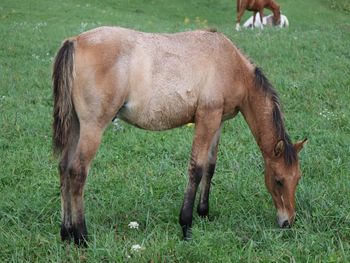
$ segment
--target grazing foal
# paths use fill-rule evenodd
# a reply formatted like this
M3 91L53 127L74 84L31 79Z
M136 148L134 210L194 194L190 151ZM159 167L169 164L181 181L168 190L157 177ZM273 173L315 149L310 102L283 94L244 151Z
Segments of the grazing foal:
M56 56L53 71L54 118L53 127L53 139L54 147L61 157L59 167L62 211L61 240L74 239L75 243L85 245L87 237L83 205L84 186L91 162L95 155L106 127L116 116L138 127L149 130L164 130L195 122L195 129L192 150L189 166L189 178L179 218L185 240L190 237L194 204L198 186L201 182L200 199L197 210L200 216L207 216L209 211L209 191L216 164L218 145L222 123L226 120L233 118L239 111L243 114L261 150L265 165L265 181L277 209L278 222L281 227L291 226L295 217L295 208L294 195L297 183L301 175L297 155L304 142L292 144L285 130L279 101L276 93L261 71L249 62L235 46L222 33L206 31L197 31L173 34L150 34L117 27L102 27L81 34L65 41Z
M280 6L273 0L237 0L237 13L236 26L236 30L239 31L240 29L240 22L241 18L246 10L252 11L254 12L253 19L253 28L255 24L256 15L259 11L260 17L260 28L263 28L263 19L264 15L263 13L263 9L266 8L270 9L273 13L273 17L274 17L273 21L274 25L279 25L280 23Z

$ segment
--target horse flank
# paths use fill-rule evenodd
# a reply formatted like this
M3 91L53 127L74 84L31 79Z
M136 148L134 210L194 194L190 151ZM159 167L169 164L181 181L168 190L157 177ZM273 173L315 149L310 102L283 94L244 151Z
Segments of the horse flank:
M53 149L56 154L60 154L66 147L68 141L72 119L74 115L74 106L72 100L72 92L74 69L74 41L66 40L61 47L56 56L53 67L52 79L54 104L53 111Z
M256 67L255 70L255 84L256 88L262 88L265 93L269 95L273 103L272 115L273 117L273 123L276 133L277 141L283 140L285 146L284 149L284 157L285 163L289 166L295 163L297 159L297 154L295 150L288 134L286 131L284 122L283 118L283 114L281 110L281 106L279 98L277 93L269 81L265 76L260 68Z

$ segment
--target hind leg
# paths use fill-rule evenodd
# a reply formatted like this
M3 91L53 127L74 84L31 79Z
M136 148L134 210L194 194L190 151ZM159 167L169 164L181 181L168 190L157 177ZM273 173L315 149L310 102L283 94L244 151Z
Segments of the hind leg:
M188 240L191 236L191 230L193 214L193 208L197 189L208 163L208 157L210 146L216 132L220 126L222 114L222 109L216 110L198 110L196 116L196 125L191 157L189 168L189 179L185 194L185 195L179 218L179 222L182 228L184 240Z
M103 130L95 125L81 125L79 140L77 144L76 149L70 160L66 164L66 168L61 175L62 213L61 236L62 240L69 240L73 238L75 243L79 245L86 245L87 237L87 232L84 215L83 200L84 187L91 162L97 151L102 136Z
M221 125L220 127L216 132L214 137L212 140L209 151L208 158L208 162L206 170L201 181L201 192L199 201L197 209L197 213L202 217L207 217L209 213L209 197L211 181L215 171L216 162L217 158L218 146L221 130Z

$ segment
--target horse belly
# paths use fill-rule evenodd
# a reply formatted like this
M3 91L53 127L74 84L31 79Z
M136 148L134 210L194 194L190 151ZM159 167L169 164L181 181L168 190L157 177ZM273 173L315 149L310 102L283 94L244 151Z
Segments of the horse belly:
M121 119L140 128L148 130L165 130L181 126L194 121L194 116L196 108L196 100L192 94L191 89L186 91L174 91L167 94L158 94L158 96L154 96L147 98L144 97L137 99L127 101L123 108L119 111L117 116Z

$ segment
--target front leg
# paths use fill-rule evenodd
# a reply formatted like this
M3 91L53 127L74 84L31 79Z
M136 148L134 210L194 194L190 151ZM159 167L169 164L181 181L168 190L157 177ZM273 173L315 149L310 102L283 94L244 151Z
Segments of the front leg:
M183 236L183 240L189 240L191 237L191 231L193 215L193 210L196 193L199 184L203 175L203 167L199 165L193 160L190 165L189 174L189 181L186 189L183 203L180 214L179 222L182 228Z
M210 147L216 132L220 128L222 113L222 108L219 109L203 110L198 109L196 115L196 124L194 140L192 148L192 153L189 168L189 179L185 194L183 203L180 214L179 221L182 228L184 240L189 240L191 237L191 231L193 215L193 210L195 198L198 186L203 176L206 166L207 168L209 151Z
M257 13L255 10L253 13L253 22L252 27L253 29L256 25L255 24L256 15Z
M237 15L236 24L236 31L240 31L240 22L241 18L243 15L245 11L245 8L243 8L239 10Z
M200 188L201 188L201 192L198 205L197 210L198 215L202 217L207 217L209 213L209 197L211 182L213 175L214 175L217 158L218 146L221 130L221 126L216 133L211 143L209 151L208 160L208 166L202 178Z
M261 22L260 29L263 29L263 17L264 19L263 9L259 11L260 19Z

